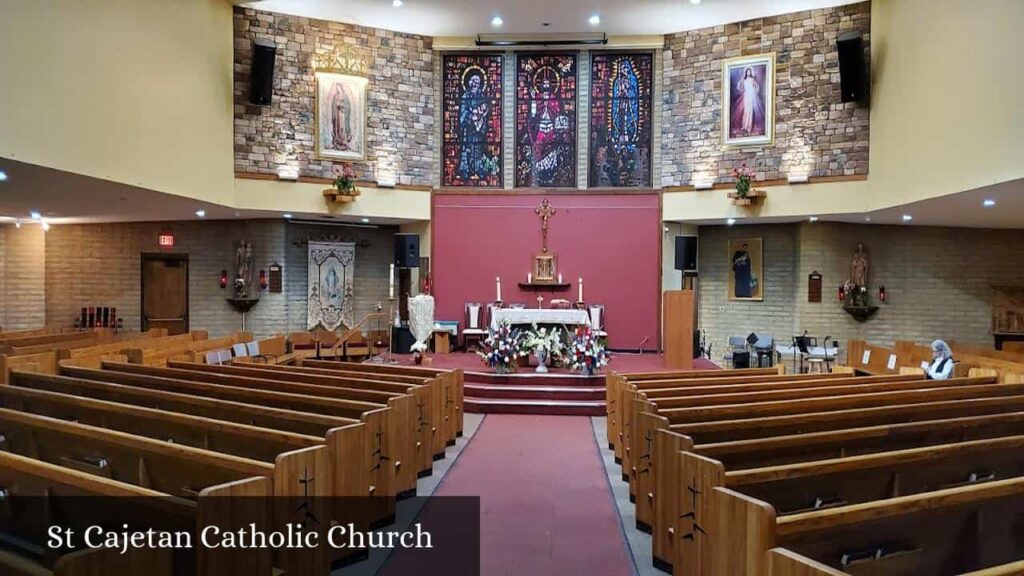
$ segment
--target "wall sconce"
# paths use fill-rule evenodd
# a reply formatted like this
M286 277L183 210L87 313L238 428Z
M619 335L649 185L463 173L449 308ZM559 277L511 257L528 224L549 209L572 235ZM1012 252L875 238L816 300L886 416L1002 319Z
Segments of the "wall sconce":
M262 290L266 290L268 286L267 274L265 269L261 269L258 275L259 281L259 285Z
M809 176L806 174L792 174L788 176L788 184L805 184L809 182Z
M714 184L713 181L707 180L693 180L692 184L695 190L708 190L712 189Z
M222 270L220 275L219 284L222 289L226 288L228 283L228 274L226 270Z
M882 303L886 302L886 290L884 285L883 285L879 287L879 298Z

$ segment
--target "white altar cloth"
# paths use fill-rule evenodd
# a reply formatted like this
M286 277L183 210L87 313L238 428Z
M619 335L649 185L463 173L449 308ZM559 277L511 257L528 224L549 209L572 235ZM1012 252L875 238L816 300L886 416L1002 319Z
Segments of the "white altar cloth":
M517 309L504 308L493 310L491 316L491 328L495 330L504 319L512 325L551 324L562 324L571 326L582 325L590 325L590 318L586 311L575 309L549 309L527 308Z

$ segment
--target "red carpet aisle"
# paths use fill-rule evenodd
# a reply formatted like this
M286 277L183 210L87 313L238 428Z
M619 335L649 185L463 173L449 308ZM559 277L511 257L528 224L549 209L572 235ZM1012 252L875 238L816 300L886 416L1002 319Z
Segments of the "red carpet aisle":
M492 414L488 416L435 494L440 495L479 495L481 499L481 565L484 576L552 575L625 576L634 573L589 418L585 417Z

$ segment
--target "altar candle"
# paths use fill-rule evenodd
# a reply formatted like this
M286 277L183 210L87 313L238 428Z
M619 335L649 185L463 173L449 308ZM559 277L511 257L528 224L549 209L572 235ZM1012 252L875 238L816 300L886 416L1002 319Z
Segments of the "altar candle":
M389 269L389 299L394 299L394 295L395 267L392 262Z
M532 283L532 272L530 273L528 273L528 283Z
M558 282L559 284L563 283L563 278L561 273L559 273L558 276Z
M583 280L581 276L578 281L578 301L580 302L584 302L583 295Z
M496 301L500 302L501 300L502 302L501 289L501 282L500 277L496 277Z

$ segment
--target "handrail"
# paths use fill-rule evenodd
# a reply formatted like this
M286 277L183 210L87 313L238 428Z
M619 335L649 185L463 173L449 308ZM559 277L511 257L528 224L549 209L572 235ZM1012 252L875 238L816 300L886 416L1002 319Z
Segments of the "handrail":
M386 319L387 315L382 312L374 312L368 314L352 327L348 329L348 333L344 336L338 339L330 348L332 355L337 356L337 349L349 340L353 336L356 334L356 330L361 328L366 322L372 318L379 318ZM361 330L358 332L361 334Z

